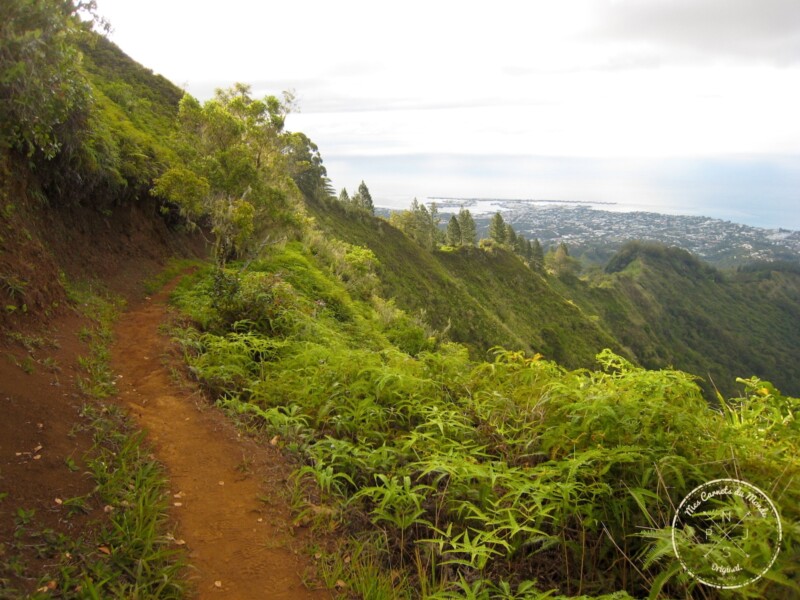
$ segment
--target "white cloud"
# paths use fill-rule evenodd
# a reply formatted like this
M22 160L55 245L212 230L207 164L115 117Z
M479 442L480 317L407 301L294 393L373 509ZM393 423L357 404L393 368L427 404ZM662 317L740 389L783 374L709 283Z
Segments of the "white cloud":
M666 2L659 0L640 0L636 1L608 1L594 5L595 24L586 37L600 44L637 45L642 51L655 52L666 61L724 60L737 63L764 63L782 66L800 63L800 3L795 0L673 0Z
M409 0L392 4L363 0L289 2L232 0L225 2L162 0L98 0L100 12L109 17L116 31L111 38L136 59L202 98L237 81L251 83L256 94L274 94L293 87L299 97L301 113L289 116L288 128L304 132L318 144L332 175L345 164L366 165L365 158L415 154L492 155L523 157L667 158L743 155L800 155L800 82L800 0L651 0L495 1ZM386 174L388 184L407 191L414 173ZM496 170L482 174L492 185L510 190ZM537 177L556 190L558 180L537 168ZM463 171L450 177L476 184L475 174ZM557 171L565 190L571 189L568 173ZM619 191L634 184L616 183L606 188Z

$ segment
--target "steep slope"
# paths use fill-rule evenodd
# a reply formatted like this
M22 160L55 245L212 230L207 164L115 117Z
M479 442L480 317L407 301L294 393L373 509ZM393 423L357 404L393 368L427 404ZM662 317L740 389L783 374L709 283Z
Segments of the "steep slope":
M650 369L677 368L698 376L708 397L714 397L715 388L726 394L735 394L737 377L755 376L772 381L787 393L800 393L800 369L795 358L800 352L800 276L791 265L766 265L734 273L717 271L685 251L653 243L629 243L612 258L604 274L583 279L567 274L542 276L531 271L514 255L496 247L489 250L474 248L428 252L386 222L366 215L349 213L335 204L310 206L311 211L328 234L371 249L380 261L379 273L385 297L394 297L402 309L424 312L425 319L438 329L448 328L449 337L468 346L476 357L494 345L540 353L568 367L591 366L596 353L607 346Z
M112 43L99 35L86 33L80 38L82 83L91 89L92 103L54 158L47 159L35 154L30 160L11 149L0 149L0 301L5 310L0 311L0 328L20 328L48 318L65 307L64 279L105 278L122 293L131 292L131 272L139 272L145 262L154 273L165 258L174 254L205 254L202 241L177 230L178 221L151 196L152 178L162 172L173 156L169 143L182 90L133 61Z
M686 251L654 244L630 243L610 261L607 269L609 275L592 284L575 280L555 283L586 310L600 314L609 328L641 364L649 368L674 367L700 376L707 392L715 386L725 393L733 392L736 377L756 376L770 380L788 394L800 394L800 370L796 358L800 353L800 277L795 272L764 269L751 272L723 273L701 262Z
M668 370L646 371L607 351L598 358L603 369L567 371L552 362L514 352L497 352L490 361L473 360L461 345L434 341L421 351L409 351L394 342L405 318L373 294L352 293L362 289L324 246L342 244L317 236L313 245L297 241L271 247L246 268L230 262L225 270L204 269L180 286L173 298L187 318L183 330L175 329L193 373L220 404L302 461L295 479L304 517L317 532L338 531L342 544L322 560L353 597L419 598L459 596L469 576L469 593L483 598L580 597L615 593L600 598L691 597L698 583L685 575L673 552L671 518L682 497L701 483L745 474L749 481L774 491L785 519L797 513L800 491L791 474L796 471L797 423L789 416L798 404L762 382L748 381L746 397L728 400L728 412L710 406L688 374ZM759 597L789 597L796 573L796 532L786 527L785 547L774 567L785 579L764 579L752 590ZM484 258L498 271L492 255L463 256L465 268L479 272ZM741 552L755 557L760 540ZM715 547L701 549L704 566ZM352 256L368 254L350 246ZM494 281L509 285L500 273Z
M327 204L311 203L309 209L324 230L346 242L367 247L375 253L380 264L378 270L385 297L394 298L400 307L410 312L424 312L424 318L438 330L448 329L448 338L468 346L474 355L483 357L488 349L494 346L538 352L568 367L588 366L594 363L594 356L604 348L622 351L621 346L600 324L577 306L554 291L544 278L528 269L516 255L499 248L488 251L468 246L452 251L426 251L384 220L364 214L354 215L343 210L335 203Z
M159 175L175 160L174 141L175 121L183 91L160 75L155 74L130 58L113 43L100 35L92 35L81 39L81 47L84 56L83 65L92 88L94 103L93 117L89 124L91 131L85 154L92 160L86 161L88 170L99 171L112 191L116 201L134 201L148 198L153 179ZM95 203L100 199L95 197L90 200Z

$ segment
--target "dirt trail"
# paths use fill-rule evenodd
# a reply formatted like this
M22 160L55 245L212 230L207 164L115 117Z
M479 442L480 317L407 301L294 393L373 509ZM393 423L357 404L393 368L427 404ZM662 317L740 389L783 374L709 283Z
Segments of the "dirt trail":
M199 395L183 389L174 382L162 360L169 341L158 330L165 320L167 290L124 313L117 323L113 362L114 372L119 374L120 396L148 434L158 458L168 468L173 517L178 522L175 538L185 540L192 569L190 576L199 598L272 599L315 599L330 598L328 591L308 591L300 579L309 562L300 552L303 543L294 536L284 491L288 468L276 449L260 446L242 437L219 411L207 405Z

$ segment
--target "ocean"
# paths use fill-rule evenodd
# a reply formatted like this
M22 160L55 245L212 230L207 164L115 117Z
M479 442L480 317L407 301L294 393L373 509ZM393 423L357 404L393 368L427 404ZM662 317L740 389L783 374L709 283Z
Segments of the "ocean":
M492 211L498 200L524 200L532 202L566 202L608 211L627 212L637 211L709 217L760 228L800 230L800 157L780 157L774 156L689 159L611 159L543 157L433 155L417 154L382 156L348 156L325 161L337 191L344 187L353 192L361 180L366 181L377 206L394 209L408 208L413 198L426 202L444 198L481 199L471 210Z

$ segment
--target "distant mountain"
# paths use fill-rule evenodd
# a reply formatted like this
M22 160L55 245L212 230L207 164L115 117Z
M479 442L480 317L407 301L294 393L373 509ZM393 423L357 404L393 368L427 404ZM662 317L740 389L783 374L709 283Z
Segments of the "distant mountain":
M769 263L735 271L719 271L684 250L653 243L632 242L625 245L608 263L605 274L590 281L576 279L554 281L554 286L586 310L599 314L605 324L614 335L642 365L651 368L675 367L703 378L703 387L709 391L715 386L727 394L733 391L735 378L753 375L770 380L787 393L800 394L800 274L794 264Z

